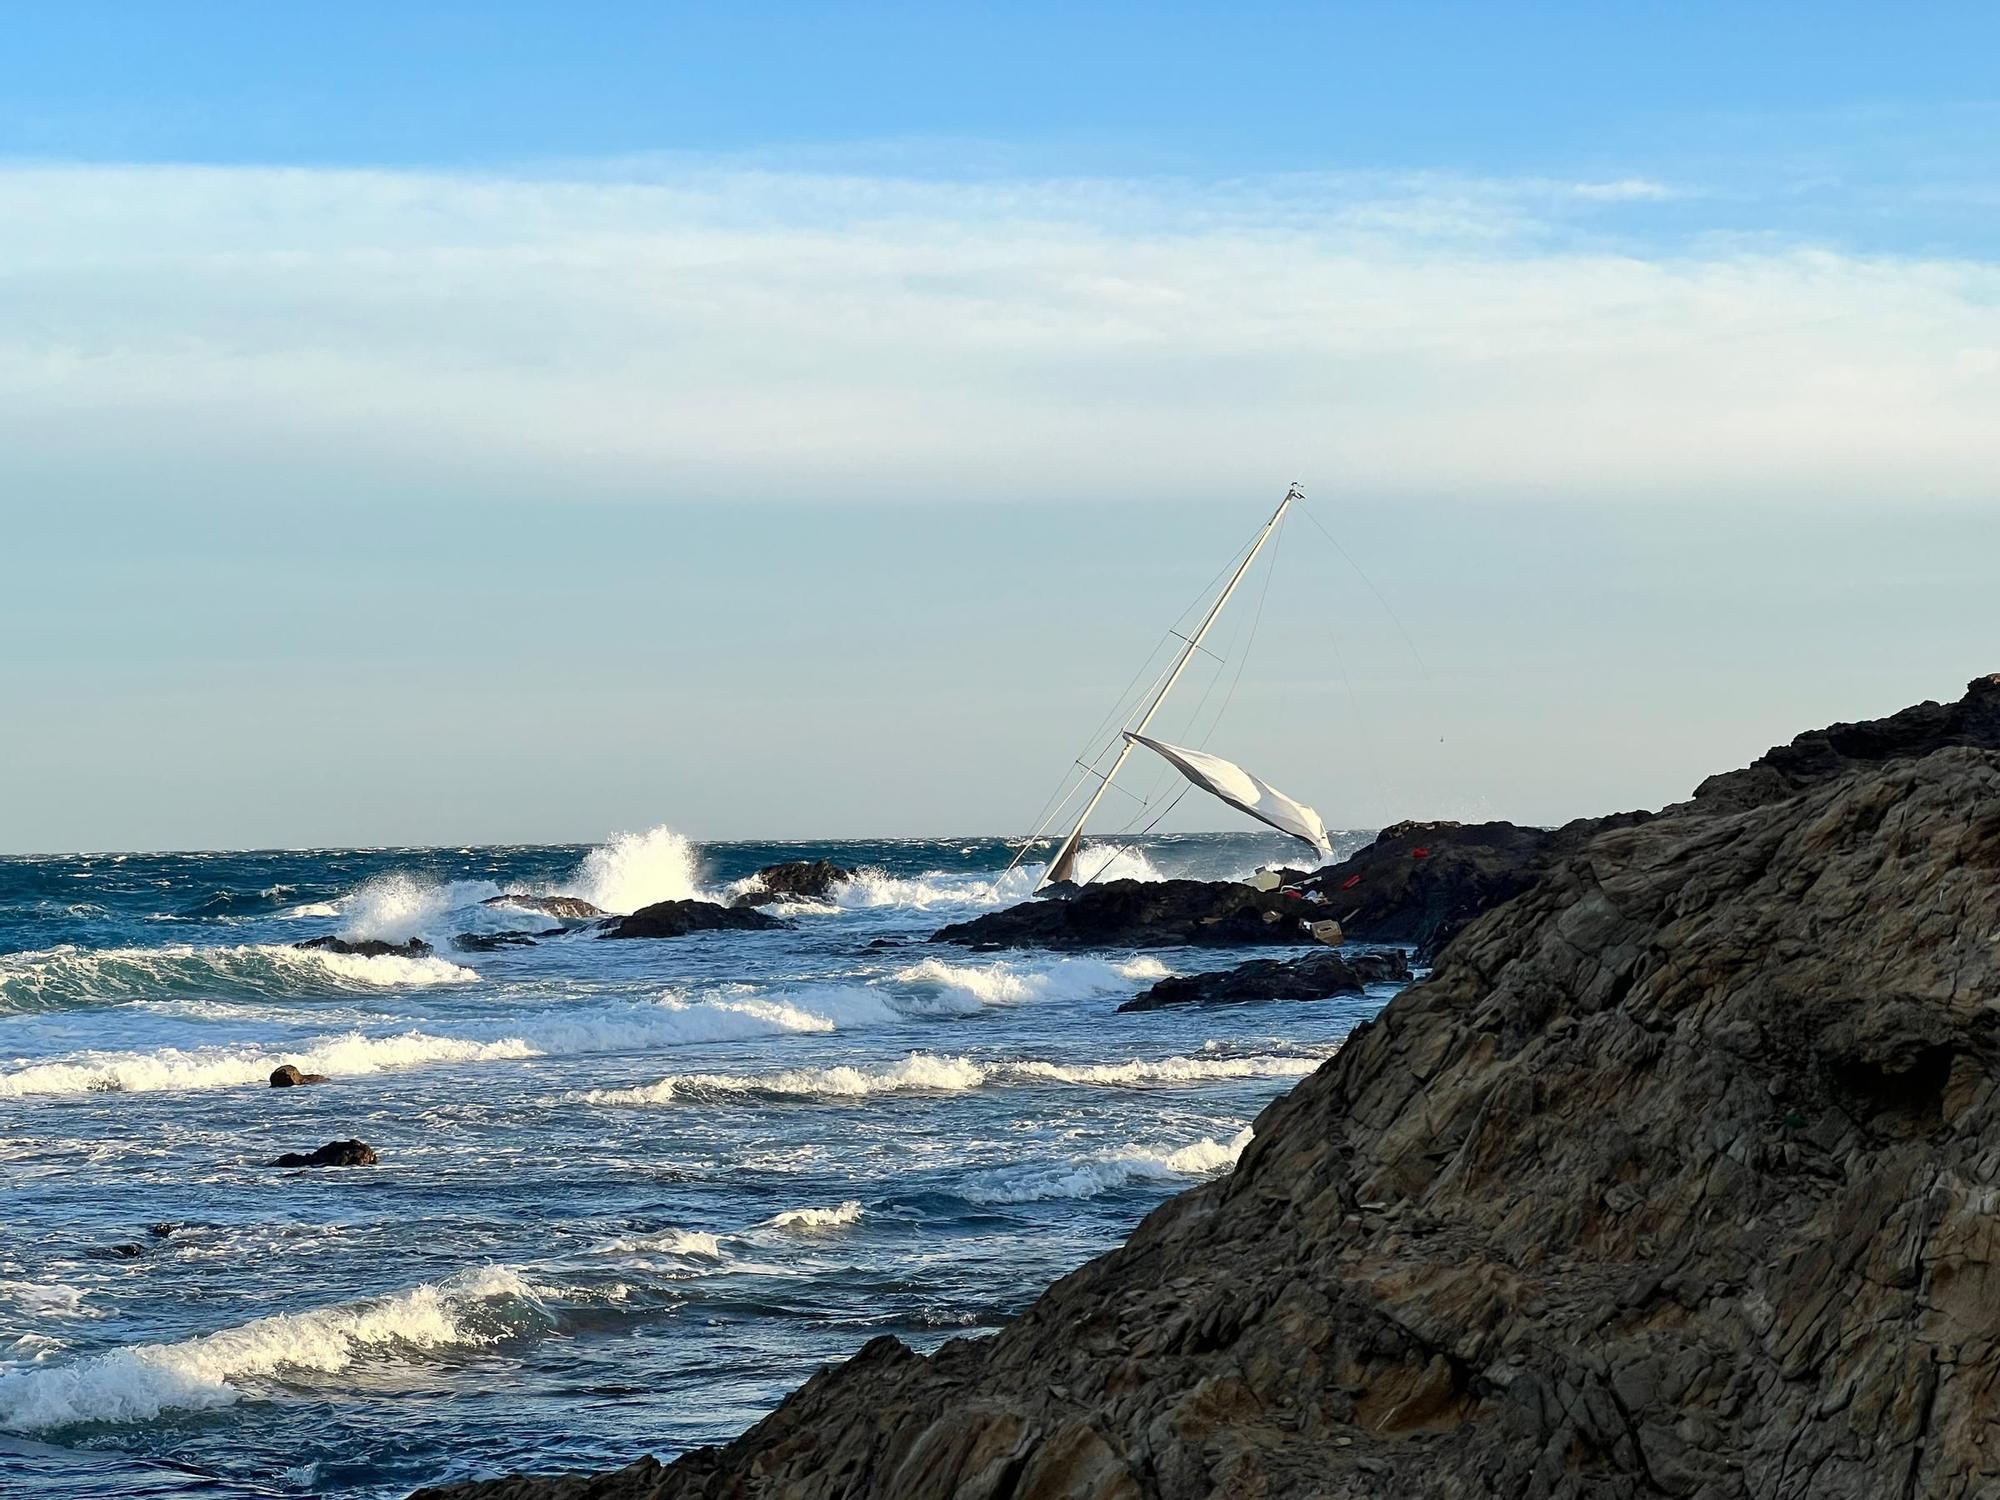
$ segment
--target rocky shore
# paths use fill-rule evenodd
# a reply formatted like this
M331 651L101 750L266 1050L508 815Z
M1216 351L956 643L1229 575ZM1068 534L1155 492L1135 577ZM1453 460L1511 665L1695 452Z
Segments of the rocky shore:
M885 1337L818 1375L732 1444L592 1477L510 1478L422 1491L427 1500L931 1500L1019 1500L1237 1497L1780 1500L1971 1500L2000 1493L2000 676L1973 683L1965 700L1802 736L1655 818L1578 832L1521 892L1466 925L1437 955L1434 971L1264 1115L1234 1173L1164 1204L1118 1249L1058 1282L997 1337L954 1340L926 1358Z

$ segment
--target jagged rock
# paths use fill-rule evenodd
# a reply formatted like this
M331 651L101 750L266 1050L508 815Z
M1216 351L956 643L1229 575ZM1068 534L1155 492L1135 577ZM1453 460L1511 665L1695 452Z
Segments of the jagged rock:
M691 932L713 930L758 930L785 927L789 924L751 908L733 908L698 900L671 900L644 907L628 916L612 918L598 935L603 938L645 938L682 936Z
M1320 893L1349 940L1412 945L1420 958L1428 959L1474 918L1529 889L1557 859L1606 829L1642 821L1650 814L1628 813L1607 818L1581 819L1557 829L1530 828L1503 821L1474 824L1407 821L1382 830L1373 844L1305 879L1304 888Z
M1052 894L938 930L929 941L979 948L1016 947L1075 949L1118 947L1297 945L1313 941L1300 927L1300 920L1328 916L1330 911L1279 892L1261 892L1239 883L1179 879L1147 882L1124 879L1052 890Z
M1440 955L1432 978L1406 991L1297 1089L1265 1110L1235 1171L1155 1210L1124 1246L1060 1281L995 1338L953 1340L925 1359L886 1337L814 1378L734 1443L584 1481L517 1478L423 1492L437 1500L870 1500L1258 1497L1439 1500L1794 1500L1984 1500L2000 1491L2000 1251L1995 1208L2000 1137L2000 750L1944 743L1905 755L1782 770L1799 783L1783 797L1706 796L1648 822L1601 832L1556 860L1533 888L1471 923Z
M366 957L397 956L416 958L430 955L433 951L429 943L420 938L413 937L399 944L377 939L348 940L334 935L329 935L295 942L292 946L299 949L328 951L333 953Z
M826 901L840 887L853 879L853 871L822 857L811 861L788 861L760 868L755 875L757 885L737 895L731 904L737 907L756 907L783 900Z
M168 1221L161 1221L150 1224L148 1232L151 1236L158 1239L164 1239L172 1236L180 1226Z
M285 1153L274 1160L268 1165L285 1168L334 1167L362 1166L378 1164L379 1159L374 1149L357 1138L328 1143L310 1153Z
M1270 1000L1306 1001L1362 991L1367 984L1407 981L1412 977L1407 959L1398 949L1345 955L1329 951L1293 960L1258 959L1229 970L1163 979L1117 1008L1121 1012L1135 1012L1189 1004L1234 1004Z
M607 915L602 909L582 898L565 895L536 895L521 893L505 893L483 900L481 904L488 907L510 907L539 912L547 916L568 920L584 920L600 918Z
M323 1083L327 1081L327 1075L303 1072L295 1065L289 1063L280 1066L271 1073L268 1085L273 1088L281 1088Z
M509 930L491 933L458 933L452 939L453 948L460 951L481 952L495 951L506 948L536 946L541 939L564 935L569 929L562 927L549 929L530 930Z

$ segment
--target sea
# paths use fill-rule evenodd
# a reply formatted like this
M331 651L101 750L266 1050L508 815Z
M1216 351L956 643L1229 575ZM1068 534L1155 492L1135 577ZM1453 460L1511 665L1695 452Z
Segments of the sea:
M1027 898L1039 872L997 839L699 844L661 827L595 845L88 855L0 859L0 1493L74 1497L401 1496L421 1484L504 1471L600 1468L732 1438L815 1370L888 1333L922 1350L999 1328L1053 1279L1118 1243L1161 1200L1231 1169L1261 1108L1326 1059L1393 991L1324 1000L1118 1014L1117 1005L1164 976L1231 966L1242 951L976 952L926 941L939 926ZM608 942L587 928L525 946L466 952L454 938L551 925L492 896L570 892L616 913L672 897L730 898L762 864L823 856L859 871L832 901L773 908L788 928ZM1111 877L1238 876L1291 858L1282 839L1183 834L1093 854ZM274 1157L358 1136L380 1155L375 1166L288 1171ZM293 947L319 935L428 941L431 954L363 957ZM284 1062L328 1076L324 1084L273 1090L267 1076Z

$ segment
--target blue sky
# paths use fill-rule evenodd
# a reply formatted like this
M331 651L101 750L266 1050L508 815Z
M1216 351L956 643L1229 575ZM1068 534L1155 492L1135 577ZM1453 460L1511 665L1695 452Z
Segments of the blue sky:
M1216 742L1347 826L1407 815L1562 816L1665 801L1796 729L1946 694L1995 663L2000 291L2000 13L1983 6L842 7L472 6L25 8L0 53L0 621L0 697L18 711L0 750L0 849L591 838L662 821L706 837L1008 830L1035 810L1104 699L1296 474L1399 614L1419 650L1316 536L1288 535L1244 696Z

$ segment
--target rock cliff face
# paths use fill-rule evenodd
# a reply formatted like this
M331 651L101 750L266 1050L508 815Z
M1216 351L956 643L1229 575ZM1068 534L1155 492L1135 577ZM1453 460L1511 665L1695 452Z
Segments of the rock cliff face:
M1766 756L1752 796L1705 794L1655 820L1599 833L1554 862L1538 885L1469 925L1417 985L1265 1115L1234 1173L1165 1204L1122 1247L1059 1282L996 1338L954 1341L925 1359L884 1338L813 1379L735 1443L586 1480L518 1478L430 1493L483 1500L814 1500L818 1497L1130 1500L1145 1496L1483 1497L1971 1500L2000 1492L2000 748L1963 729L1997 685L1988 681L1957 709L1959 729L1900 738L1907 754L1854 754L1911 716L1825 732L1832 755Z

